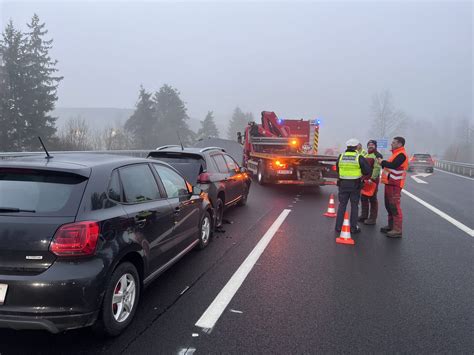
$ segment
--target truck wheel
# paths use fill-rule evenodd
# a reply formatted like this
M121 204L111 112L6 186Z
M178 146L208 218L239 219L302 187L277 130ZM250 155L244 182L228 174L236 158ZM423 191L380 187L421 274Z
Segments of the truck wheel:
M265 170L263 162L259 162L257 172L257 182L261 185L266 185Z

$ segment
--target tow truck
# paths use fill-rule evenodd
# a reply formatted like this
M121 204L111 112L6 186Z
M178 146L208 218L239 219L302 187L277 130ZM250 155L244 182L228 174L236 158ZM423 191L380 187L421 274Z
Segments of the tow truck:
M262 185L267 184L284 184L313 186L330 185L335 185L337 180L336 163L338 157L330 155L318 155L319 131L320 124L319 120L290 119L280 119L274 112L264 111L261 114L261 125L251 121L245 129L243 145L243 166L256 177L258 183Z

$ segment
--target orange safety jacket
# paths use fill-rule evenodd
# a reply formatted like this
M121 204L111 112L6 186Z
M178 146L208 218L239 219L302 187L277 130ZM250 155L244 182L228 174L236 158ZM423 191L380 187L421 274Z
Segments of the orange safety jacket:
M392 156L386 161L391 162L401 153L405 156L405 160L402 165L395 169L383 168L381 180L383 184L399 186L401 188L403 188L405 183L406 177L406 172L408 168L409 162L409 158L404 147L400 147L392 151Z

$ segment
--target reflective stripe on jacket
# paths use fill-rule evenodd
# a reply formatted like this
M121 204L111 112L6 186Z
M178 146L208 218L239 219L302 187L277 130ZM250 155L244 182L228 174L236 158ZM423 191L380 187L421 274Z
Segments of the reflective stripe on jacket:
M408 164L409 160L408 156L404 147L400 147L392 151L392 156L386 161L391 162L400 154L402 154L405 156L405 160L402 165L395 169L387 168L383 168L382 174L382 178L381 180L383 184L399 186L401 188L403 188L405 183L406 177L406 171L408 168Z
M342 179L353 180L358 179L362 177L362 173L359 161L359 155L357 152L353 152L349 151L344 153L340 156L338 164L339 168L339 177Z

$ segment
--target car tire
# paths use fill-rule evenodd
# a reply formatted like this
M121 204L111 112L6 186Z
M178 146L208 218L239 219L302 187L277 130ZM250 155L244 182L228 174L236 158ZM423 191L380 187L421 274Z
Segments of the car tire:
M244 192L241 198L238 203L238 206L245 206L247 203L249 191L248 187Z
M266 180L264 176L265 172L264 165L264 163L260 161L258 165L257 174L257 181L259 185L264 185L266 184Z
M199 242L198 246L201 250L207 247L208 244L212 235L212 221L210 213L206 211L203 216L200 223L199 230Z
M218 228L222 227L223 221L224 207L224 203L223 201L219 196L216 201L216 205L215 209L216 217L215 222L216 220L216 226L214 227Z
M94 332L99 335L113 337L120 335L132 321L136 312L140 295L140 287L141 283L137 270L133 264L129 262L125 262L118 265L112 274L108 282L105 292L98 320L92 327ZM125 287L126 293L122 292Z

